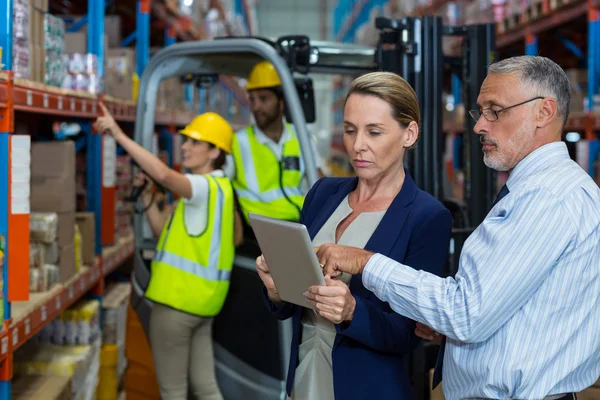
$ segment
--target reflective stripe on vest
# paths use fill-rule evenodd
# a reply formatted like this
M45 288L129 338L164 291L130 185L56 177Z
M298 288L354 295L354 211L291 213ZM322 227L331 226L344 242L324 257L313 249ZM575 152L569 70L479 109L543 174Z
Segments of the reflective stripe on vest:
M219 270L211 261L211 266L207 267L172 253L164 251L159 251L156 256L156 260L170 265L183 271L211 281L227 281L230 279L231 271Z
M305 169L304 162L301 156L299 143L291 124L285 124L293 138L284 144L282 157L298 157L299 163L298 170L283 170L281 165L282 161L277 158L271 149L257 140L252 125L236 133L234 144L234 156L236 160L236 177L233 183L238 197L246 218L248 212L254 212L276 218L289 219L299 219L299 210L302 206L304 198L304 193L300 186ZM261 168L278 168L277 173L271 172L261 175L262 181L258 178ZM268 151L274 162L264 160L264 154L255 154L254 151L264 152Z
M174 213L162 232L157 249L157 254L152 264L150 281L146 294L149 299L185 312L201 316L215 316L221 309L227 295L235 250L233 243L233 191L230 181L226 178L216 178L206 174L209 186L208 220L206 230L198 236L190 236L187 232L184 219L185 203L180 200Z

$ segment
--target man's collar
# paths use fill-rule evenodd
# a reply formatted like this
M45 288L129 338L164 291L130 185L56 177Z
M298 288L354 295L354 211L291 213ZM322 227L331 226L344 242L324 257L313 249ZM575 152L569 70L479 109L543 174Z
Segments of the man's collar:
M506 184L509 190L512 190L521 181L525 179L530 175L548 168L561 160L570 159L569 153L565 143L561 141L557 141L541 146L529 154L518 163L510 174Z
M292 136L285 121L282 121L284 129L281 137L279 141L280 142L276 142L265 134L254 122L253 127L255 135L258 142L262 144L266 145L270 143L283 144L292 139Z

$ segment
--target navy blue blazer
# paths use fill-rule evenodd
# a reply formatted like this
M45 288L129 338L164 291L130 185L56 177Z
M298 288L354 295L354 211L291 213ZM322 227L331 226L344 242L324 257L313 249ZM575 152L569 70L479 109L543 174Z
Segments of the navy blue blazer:
M403 356L413 350L419 343L419 338L414 335L415 322L394 312L387 303L380 300L363 286L361 275L354 275L348 285L357 302L352 323L336 325L337 333L332 351L332 363L335 399L414 399ZM429 194L419 189L406 170L406 177L402 189L393 201L365 247L369 251L380 253L409 266L427 271L441 276L447 260L452 222L451 214L442 204ZM306 195L300 222L306 225L312 239L347 195L356 188L359 178L321 178ZM290 361L286 387L288 395L291 395L298 359L298 352L301 339L301 317L303 308L289 303L276 307L268 298L264 289L265 304L278 319L293 318L293 332Z

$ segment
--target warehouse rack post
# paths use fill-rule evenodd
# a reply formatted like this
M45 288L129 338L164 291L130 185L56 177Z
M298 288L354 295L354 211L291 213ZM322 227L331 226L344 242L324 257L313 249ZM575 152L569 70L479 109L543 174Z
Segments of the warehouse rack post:
M11 199L9 195L11 182L11 156L11 134L14 128L13 119L14 113L10 100L2 106L0 124L0 194L0 241L0 263L2 267L3 289L3 333L10 324L11 312L9 289L7 282L12 261L9 257L8 251L13 239L15 242L20 238L12 237L10 218L11 218ZM7 79L9 88L12 80L10 71L12 66L12 35L13 27L12 18L13 0L0 0L0 7L7 16L0 32L0 44L2 48L2 63L9 72ZM2 341L0 372L0 398L9 400L11 391L11 380L12 376L10 355L5 349ZM4 337L0 340L5 341Z

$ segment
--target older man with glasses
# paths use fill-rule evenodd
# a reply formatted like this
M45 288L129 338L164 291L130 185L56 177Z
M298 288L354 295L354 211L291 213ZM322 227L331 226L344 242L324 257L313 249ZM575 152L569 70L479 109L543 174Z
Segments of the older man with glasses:
M421 336L445 335L436 370L436 383L443 377L443 391L447 399L575 399L575 393L593 384L600 375L600 190L588 174L570 159L566 144L560 140L570 104L570 85L563 70L548 58L525 56L503 60L490 66L478 99L479 110L469 111L477 122L474 129L480 137L486 166L499 171L509 171L509 179L486 218L464 244L456 277L444 279L363 250L328 244L317 249L317 255L326 272L335 275L344 272L361 275L364 285L397 312L418 322ZM319 295L319 286L309 290L309 299Z

